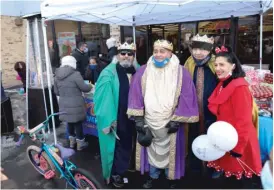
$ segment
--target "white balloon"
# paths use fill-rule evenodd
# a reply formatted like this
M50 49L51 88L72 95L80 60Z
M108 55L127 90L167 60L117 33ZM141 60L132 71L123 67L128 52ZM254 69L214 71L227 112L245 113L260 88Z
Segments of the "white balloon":
M214 123L209 126L207 133L209 139L213 145L214 146L220 149L225 151L229 151L233 149L237 145L238 141L238 134L236 130L232 125L227 122L223 121L218 121Z
M192 144L192 150L195 156L199 159L205 161L213 161L218 159L225 155L226 152L216 148L216 147L213 146L209 140L207 135L201 135L194 139L194 140Z

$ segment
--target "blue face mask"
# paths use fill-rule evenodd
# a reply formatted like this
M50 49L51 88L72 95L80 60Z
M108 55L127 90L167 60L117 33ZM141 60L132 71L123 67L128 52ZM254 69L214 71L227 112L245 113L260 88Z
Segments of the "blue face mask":
M157 61L154 57L153 55L152 60L154 62L155 66L159 68L163 68L170 60L170 58L166 58L162 61Z
M272 189L273 187L273 177L271 173L270 167L270 163L269 161L265 161L267 162L265 163L263 168L261 172L261 178L262 184L264 189Z
M89 68L93 70L98 66L96 65L92 65L94 64L90 65L89 64Z
M201 60L197 59L193 56L192 56L196 65L199 66L201 66L205 64L211 59L211 55L206 56L204 59Z

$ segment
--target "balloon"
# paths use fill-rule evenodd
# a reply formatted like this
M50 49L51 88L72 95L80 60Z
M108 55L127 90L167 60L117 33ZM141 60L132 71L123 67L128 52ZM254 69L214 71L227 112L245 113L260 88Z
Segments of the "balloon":
M194 139L194 140L192 144L192 150L195 156L199 159L205 161L213 161L218 159L225 155L226 152L218 149L212 145L210 141L209 140L207 135L201 135Z
M218 121L214 123L209 126L207 133L209 139L213 145L214 146L224 151L228 151L227 152L231 150L237 145L238 141L238 134L235 128L230 124L224 121Z

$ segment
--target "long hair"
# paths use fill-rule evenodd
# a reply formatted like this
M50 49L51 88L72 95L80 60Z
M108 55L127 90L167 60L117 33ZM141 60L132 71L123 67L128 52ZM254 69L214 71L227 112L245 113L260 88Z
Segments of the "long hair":
M231 64L235 64L235 67L233 71L232 70L232 74L231 78L235 79L241 77L245 77L245 73L242 68L239 60L235 54L229 46L225 46L219 47L217 46L215 49L216 58L218 57L222 57L226 58L227 62L229 62ZM221 52L218 52L217 48L221 49ZM222 51L222 49L226 49L228 51Z
M14 66L14 70L18 72L26 71L26 66L25 62L21 61L17 61L19 62L16 62Z

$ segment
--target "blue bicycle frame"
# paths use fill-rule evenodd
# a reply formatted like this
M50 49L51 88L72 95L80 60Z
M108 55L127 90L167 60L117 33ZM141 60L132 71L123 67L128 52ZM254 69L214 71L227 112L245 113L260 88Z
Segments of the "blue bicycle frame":
M60 174L61 174L60 179L63 178L65 178L68 183L74 188L77 189L76 185L75 184L77 184L75 180L73 174L72 176L71 170L78 168L71 162L67 160L62 160L63 164L64 165L60 165L60 164L52 154L51 149L54 148L53 146L42 143L41 150L41 151L38 156L39 160L42 153L43 152L45 152L48 156ZM70 180L73 180L74 184L72 184L72 181ZM59 156L58 157L61 159Z
M65 178L69 185L75 189L77 189L77 183L74 178L73 174L70 172L78 167L68 160L64 159L64 160L55 152L54 151L55 147L51 145L47 145L46 143L42 142L41 141L42 144L40 148L41 148L41 150L38 155L39 161L43 152L45 152L49 158L52 163L53 163L55 167L61 175L60 178ZM44 125L38 125L36 130L34 130L35 128L31 130L33 132L29 133L29 135L32 139L34 137L40 139L44 138L41 135L35 133L39 132L45 128L48 127L48 123L50 118L57 115L60 115L60 113L56 113L51 115L42 123ZM18 142L20 146L20 144L24 136L24 132L23 135L22 133L20 139Z

